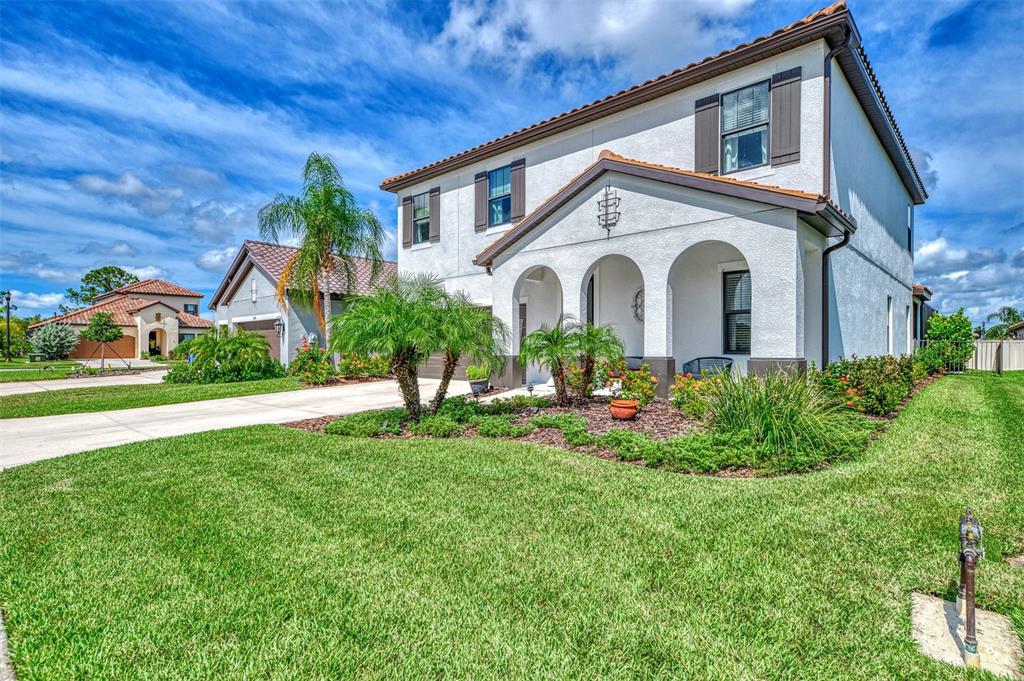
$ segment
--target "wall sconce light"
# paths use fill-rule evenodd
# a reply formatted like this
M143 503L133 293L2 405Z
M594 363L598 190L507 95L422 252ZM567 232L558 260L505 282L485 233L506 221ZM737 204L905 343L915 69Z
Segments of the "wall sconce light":
M274 323L273 327L278 337L282 337L284 326L283 322L278 318Z

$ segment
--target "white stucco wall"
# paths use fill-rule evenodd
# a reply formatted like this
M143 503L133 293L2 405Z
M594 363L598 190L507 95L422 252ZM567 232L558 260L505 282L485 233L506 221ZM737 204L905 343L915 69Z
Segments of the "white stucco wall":
M296 348L307 331L304 322L296 312L295 306L291 305L283 312L276 299L276 284L257 269L250 267L241 276L241 282L235 292L230 296L222 299L216 310L216 323L233 326L233 322L254 321L272 319L281 319L285 325L280 341L282 362L287 363L294 357ZM256 281L256 299L253 303L251 289L253 279Z
M644 324L636 319L632 308L637 292L644 288L643 276L638 266L632 259L618 255L613 255L598 262L594 268L595 324L611 326L623 342L626 356L644 357ZM584 274L581 283L582 309L580 319L585 319L586 302L586 290L588 275Z
M831 261L830 359L855 354L862 356L886 353L886 296L893 296L894 352L899 354L905 351L910 330L905 319L905 308L911 304L913 277L913 258L907 242L907 220L912 221L912 201L890 159L875 134L840 68L833 67L832 91L831 174L830 197L857 220L857 230L847 247L833 253Z
M802 245L795 212L749 201L713 195L612 172L599 179L498 260L493 267L493 310L510 325L514 319L514 289L522 274L540 264L554 270L562 286L564 312L583 318L586 311L582 285L593 263L613 253L631 258L641 268L645 289L644 355L650 357L674 356L674 333L718 333L719 345L713 355L720 355L720 316L714 331L690 328L684 323L677 332L671 313L670 271L679 256L690 247L710 241L729 243L744 257L752 274L752 356L778 358L803 357L804 288L801 259ZM620 194L622 217L609 236L597 225L592 204L608 179ZM714 307L721 313L721 289L714 295ZM679 347L688 348L688 335Z
M401 198L440 187L441 241L402 249L399 238L398 265L402 272L430 271L444 278L448 289L463 289L479 303L487 306L491 300L490 283L482 269L472 264L473 257L504 232L498 227L479 234L474 231L474 177L477 172L500 167L518 158L526 158L526 211L532 210L599 157L600 151L606 148L627 157L685 169L694 168L694 101L714 93L723 93L770 78L773 74L801 65L801 162L775 168L763 167L737 173L731 176L820 193L821 185L824 42L818 41L597 121L431 179L400 191L397 197L398 225L402 225Z

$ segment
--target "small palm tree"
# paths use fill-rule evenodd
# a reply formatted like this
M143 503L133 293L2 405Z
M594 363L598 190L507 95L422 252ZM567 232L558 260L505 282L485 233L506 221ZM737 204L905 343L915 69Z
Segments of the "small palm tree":
M450 381L461 358L468 357L475 363L492 369L500 365L509 335L508 327L488 309L474 304L468 295L460 291L444 297L436 319L440 350L444 355L444 365L440 383L430 406L431 412L435 412L445 398Z
M987 317L986 321L997 321L1000 322L988 328L984 336L989 339L1005 339L1009 333L1009 327L1020 322L1024 319L1020 311L1013 307L1009 306L1004 306L992 314Z
M418 368L430 355L441 347L438 330L437 315L445 296L439 281L431 275L397 275L391 281L368 294L357 296L347 310L332 320L331 351L352 352L363 355L378 354L387 357L398 382L409 417L413 420L419 420L421 409L418 381Z
M580 365L583 371L582 382L588 396L591 389L592 381L597 362L603 360L610 360L622 357L624 350L624 344L610 325L604 325L596 326L589 323L581 323L574 326L572 335L579 357Z
M561 315L554 326L542 325L540 329L532 332L522 339L520 345L520 360L525 364L534 364L551 372L556 393L557 402L563 406L568 405L568 396L565 380L565 367L577 353L578 347L574 338L574 318L567 315Z
M299 247L286 264L277 285L276 295L280 304L284 305L288 289L304 292L310 298L319 328L323 330L325 347L330 345L330 327L325 321L331 318L330 280L337 267L344 274L348 292L355 287L355 256L369 259L372 264L372 276L376 277L380 270L385 233L380 221L371 211L361 208L352 193L344 186L340 172L330 156L313 152L307 160L303 172L303 189L299 196L279 195L259 211L258 220L261 237L277 242L282 235L298 239Z

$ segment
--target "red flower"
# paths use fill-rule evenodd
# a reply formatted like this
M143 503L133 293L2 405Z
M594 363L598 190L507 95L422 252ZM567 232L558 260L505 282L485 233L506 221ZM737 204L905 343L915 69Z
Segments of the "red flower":
M839 380L844 383L848 383L849 381L850 380L846 377L844 376L839 378Z

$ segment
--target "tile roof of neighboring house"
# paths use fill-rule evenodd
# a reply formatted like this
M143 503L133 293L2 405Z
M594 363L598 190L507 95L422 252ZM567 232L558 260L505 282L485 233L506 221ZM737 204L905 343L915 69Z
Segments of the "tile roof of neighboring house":
M246 257L272 281L277 282L283 274L287 262L298 249L294 247L253 240L246 240L217 290L213 295L208 308L213 309L227 289ZM335 294L352 293L361 294L368 293L376 283L380 283L397 274L397 263L393 261L383 261L376 279L372 277L372 262L366 258L353 257L354 265L355 291L349 291L344 273L339 264L332 273L330 279L330 292ZM325 283L321 280L322 288Z
M116 295L135 294L172 295L203 298L203 294L181 286L172 282L160 279L147 279L114 289L95 298L95 300L103 300Z
M418 168L382 180L381 189L395 191L494 154L558 133L690 86L747 64L818 39L840 37L845 30L857 35L857 30L844 0L838 1L776 31L613 94ZM908 172L900 173L911 194L923 202L927 195L911 156L875 74L862 47L858 45L855 53L863 61L864 75L870 84L871 93L865 93L861 105L878 109L886 120L878 134L897 167L904 163ZM847 77L862 78L858 71ZM898 147L886 143L893 140Z
M696 189L779 206L796 210L802 218L823 232L832 235L856 229L855 221L833 202L821 195L743 180L660 165L627 158L606 149L600 152L598 159L509 229L475 257L476 265L490 266L495 258L537 226L604 172L619 172Z
M123 326L135 326L136 322L133 313L143 308L158 302L123 295L112 299L108 299L88 307L61 315L33 324L28 328L33 328L59 322L71 325L83 326L88 324L93 315L99 312L107 312L111 314L116 324ZM177 311L176 315L179 321L179 326L190 328L208 328L212 326L211 321L183 312Z
M933 294L931 290L927 287L921 284L914 284L912 288L912 295L915 296L922 297L926 300L930 299Z

